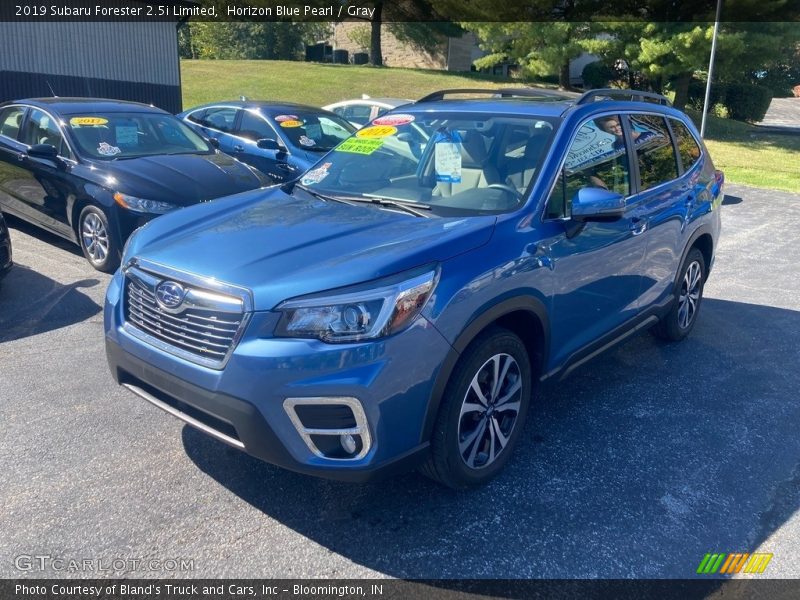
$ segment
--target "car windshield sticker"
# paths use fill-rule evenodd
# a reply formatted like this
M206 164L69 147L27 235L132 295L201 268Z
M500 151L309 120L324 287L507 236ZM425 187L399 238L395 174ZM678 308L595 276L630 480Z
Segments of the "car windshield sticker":
M280 121L280 126L284 128L293 128L300 127L303 125L303 121L293 119L291 120Z
M312 185L320 182L326 178L329 174L328 170L332 163L327 162L319 167L308 172L302 177L301 182L302 185Z
M582 126L578 132L567 156L565 166L568 172L585 169L594 165L603 163L616 156L624 154L624 141L616 139L614 135L601 130L597 128L593 120Z
M379 149L383 145L384 139L368 139L354 137L346 140L334 149L335 151L369 155Z
M405 114L396 114L394 115L390 114L379 117L372 121L372 125L377 125L400 126L413 122L415 119L413 115Z
M99 117L74 117L70 119L70 126L90 126L105 125L109 122L107 119Z
M100 142L97 148L97 152L101 155L106 156L114 156L120 153L121 149L116 146L112 146L105 142Z
M316 145L316 142L312 139L304 135L300 135L299 142L301 145L310 147Z
M297 120L300 118L296 115L279 115L274 117L274 120L279 123L282 122L290 120Z
M362 138L381 138L393 135L397 133L397 128L393 126L370 126L359 130L356 134L357 137Z
M460 134L453 132L438 132L434 139L435 147L435 170L436 180L441 182L456 183L461 182L462 157L462 147Z
M321 127L319 123L308 123L305 125L305 129L308 136L315 139L320 139L322 136L322 132Z
M116 141L118 145L123 146L138 145L138 129L136 125L130 126L125 126L119 126L115 127Z

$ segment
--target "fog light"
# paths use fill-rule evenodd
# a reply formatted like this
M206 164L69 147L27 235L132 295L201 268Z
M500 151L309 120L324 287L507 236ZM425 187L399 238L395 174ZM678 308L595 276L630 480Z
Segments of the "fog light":
M342 434L340 437L340 442L343 449L349 454L354 454L357 448L357 443L354 437L350 434Z

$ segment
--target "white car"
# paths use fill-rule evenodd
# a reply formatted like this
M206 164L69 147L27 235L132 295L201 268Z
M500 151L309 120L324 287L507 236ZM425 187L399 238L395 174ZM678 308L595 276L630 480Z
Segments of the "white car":
M394 98L372 98L365 94L359 99L344 100L324 106L323 109L330 111L353 124L355 127L360 128L374 119L383 114L398 107L415 102L413 100Z

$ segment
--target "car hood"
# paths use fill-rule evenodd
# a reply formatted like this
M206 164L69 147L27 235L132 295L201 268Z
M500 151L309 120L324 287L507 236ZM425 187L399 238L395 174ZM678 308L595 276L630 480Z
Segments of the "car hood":
M102 179L97 182L106 187L113 181L115 190L133 196L185 206L265 186L272 183L264 175L225 154L216 153L207 155L191 154L152 156L125 160L96 162L90 168L95 180L99 174Z
M279 187L236 196L171 213L146 225L133 239L127 256L144 259L179 270L250 289L253 293L255 310L270 310L285 299L368 281L429 263L442 261L485 244L491 238L496 216L481 216L450 218L423 218L374 206L352 206L330 201L287 195Z

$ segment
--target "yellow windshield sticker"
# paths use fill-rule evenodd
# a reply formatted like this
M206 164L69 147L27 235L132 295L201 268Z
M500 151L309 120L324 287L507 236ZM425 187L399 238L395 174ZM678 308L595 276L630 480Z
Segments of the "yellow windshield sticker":
M301 127L303 124L303 122L299 120L295 120L291 119L293 120L287 120L280 122L280 126L284 128L292 128Z
M70 119L70 125L75 126L88 126L105 125L109 122L107 119L100 117L74 117Z
M383 145L383 139L371 139L357 138L348 138L334 150L336 151L368 155L373 153Z
M370 126L359 130L356 134L357 137L362 138L381 138L393 135L397 133L397 128L393 126Z

